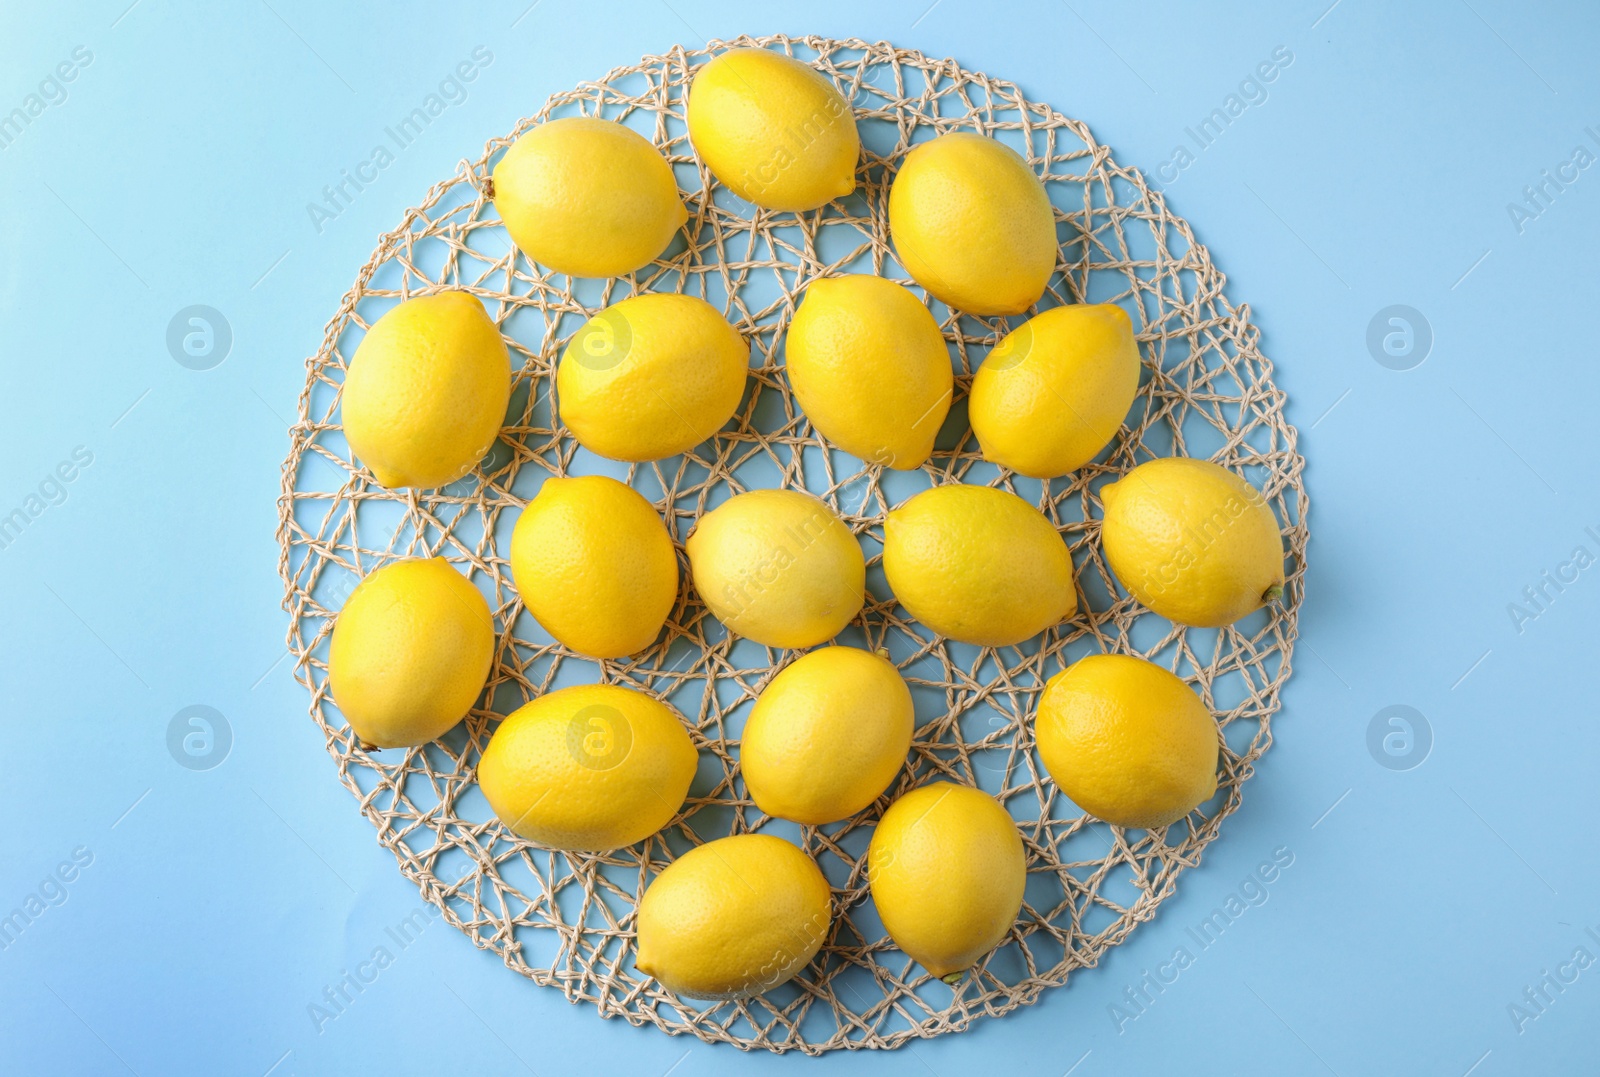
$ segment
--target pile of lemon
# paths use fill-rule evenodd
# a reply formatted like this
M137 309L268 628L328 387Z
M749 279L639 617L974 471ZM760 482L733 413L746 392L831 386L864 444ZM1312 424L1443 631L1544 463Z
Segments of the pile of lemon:
M863 609L866 563L855 535L822 500L795 489L759 489L733 496L700 518L685 544L694 594L733 634L772 647L808 651L782 667L754 702L739 749L748 797L766 815L814 826L848 819L881 799L905 764L914 731L912 695L896 667L881 654L829 642ZM684 717L653 696L613 684L551 690L504 718L481 756L476 779L502 824L524 839L558 851L605 852L646 840L679 815L699 759ZM341 395L348 444L379 484L431 488L471 473L499 434L511 383L508 347L477 297L453 289L406 300L372 325L351 361ZM555 375L560 424L584 447L613 461L648 462L690 450L731 421L745 392L750 345L716 308L687 294L640 294L600 311L569 339ZM745 834L702 843L652 880L637 906L637 969L684 996L726 1000L761 993L793 977L820 949L833 923L829 884L808 854L777 836ZM952 363L940 328L923 299L897 282L861 275L811 279L786 334L786 374L805 417L831 443L873 465L912 470L927 462L953 397ZM1094 655L1049 680L1034 717L1034 737L1048 774L1087 813L1121 827L1156 828L1178 821L1216 793L1220 731L1202 699L1173 673L1130 655ZM949 483L914 496L886 516L882 567L901 607L935 634L984 648L1019 644L1077 613L1073 563L1060 531L1033 505L1000 488ZM455 726L480 696L496 652L492 615L481 592L443 559L413 559L373 571L348 598L331 637L329 689L355 735L369 748L421 746ZM889 194L888 221L898 260L927 293L971 315L1020 315L1039 302L1057 262L1056 220L1042 182L1016 152L985 136L957 131L916 146L902 161ZM1240 477L1212 463L1179 458L1149 461L1102 490L1101 542L1111 569L1137 602L1181 625L1224 626L1276 599L1285 584L1280 528L1262 496ZM631 655L655 644L679 596L679 558L660 513L637 492L608 477L549 477L516 522L508 560L524 606L570 651L602 660ZM603 118L545 121L510 147L493 171L493 200L514 242L536 263L576 278L627 275L657 259L688 218L669 163L645 137ZM870 894L893 942L935 976L953 978L980 960L1012 929L1023 900L1027 856L1020 830L999 801L977 789L939 781L912 789L883 809L867 853ZM1136 395L1141 361L1130 318L1118 305L1061 305L1029 318L989 353L970 385L970 422L985 459L1026 477L1058 477L1091 462L1117 433ZM861 144L851 108L829 80L796 59L753 47L725 52L703 66L692 82L686 120L697 155L724 186L768 212L809 212L853 191Z

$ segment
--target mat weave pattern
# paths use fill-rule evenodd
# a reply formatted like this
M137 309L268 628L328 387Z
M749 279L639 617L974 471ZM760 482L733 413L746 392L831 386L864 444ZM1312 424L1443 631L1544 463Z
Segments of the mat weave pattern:
M1308 542L1302 458L1247 307L1233 305L1207 252L1136 171L1119 166L1082 123L1025 99L1015 85L883 43L773 37L673 50L561 94L431 191L372 252L312 356L283 475L278 539L295 670L342 779L405 874L452 924L527 978L639 1025L777 1052L889 1047L954 1031L1033 1002L1148 921L1241 800L1241 786L1271 742L1269 722L1289 673ZM958 128L989 134L1025 153L1057 206L1061 259L1040 309L1068 302L1118 302L1132 315L1145 367L1136 406L1106 454L1074 475L1041 483L983 463L964 417L969 374L1019 318L973 319L928 300L950 346L958 394L933 458L919 472L883 472L831 448L799 412L782 369L781 340L807 281L821 275L871 271L910 284L892 254L886 214L888 183L910 146ZM729 637L690 588L682 543L699 515L739 490L782 485L822 495L861 539L869 559L867 607L839 641L886 650L912 686L918 720L911 755L890 796L936 778L976 785L1000 797L1021 826L1028 854L1027 901L1009 938L955 987L930 978L886 938L868 895L864 852L886 798L843 824L804 828L765 817L746 796L738 767L737 736L756 694L793 655ZM501 828L474 783L474 765L501 715L552 686L596 681L629 685L669 702L688 720L702 763L683 813L655 838L602 857L544 851ZM390 492L352 457L341 434L338 397L347 363L368 325L400 299L449 286L480 296L512 348L515 380L507 426L479 470L440 490ZM835 920L821 954L797 979L758 999L714 1004L677 999L632 967L634 910L647 882L684 850L717 836L754 830L783 835L810 851L834 887ZM551 400L556 360L571 333L606 304L642 291L688 291L719 307L752 343L751 383L737 416L723 432L685 456L624 469L583 452L557 422ZM1085 818L1045 774L1033 745L1031 716L1044 680L1078 657L1099 652L1141 654L1180 674L1217 714L1225 743L1218 797L1163 832L1124 830ZM326 651L334 617L357 580L383 563L419 554L447 557L486 593L498 627L496 660L481 705L451 734L426 748L368 753L357 744L327 693ZM1225 630L1180 629L1138 606L1116 586L1099 548L1100 488L1141 461L1168 454L1208 458L1237 470L1260 488L1283 526L1290 571L1284 601ZM1074 618L1018 647L984 649L945 642L895 606L880 569L884 512L929 485L958 481L1003 486L1042 508L1073 550L1082 607ZM678 546L683 583L666 631L652 649L624 661L592 662L556 645L522 608L507 565L511 525L546 475L605 471L626 479L661 511ZM516 137L545 118L578 114L616 118L651 138L671 160L691 216L681 235L654 264L627 279L577 282L543 270L514 250L491 204L490 166ZM857 193L804 215L758 211L719 186L694 158L682 114L695 67L725 47L755 43L812 62L853 102L865 145Z

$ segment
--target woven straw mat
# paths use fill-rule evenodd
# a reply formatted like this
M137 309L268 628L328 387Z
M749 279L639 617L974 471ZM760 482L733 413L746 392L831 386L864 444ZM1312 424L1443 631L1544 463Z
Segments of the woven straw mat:
M561 94L430 191L366 260L310 361L281 485L279 555L295 670L339 773L403 872L452 924L527 978L631 1023L772 1052L890 1047L1014 1010L1098 959L1153 913L1241 801L1241 786L1270 743L1269 721L1289 673L1308 542L1302 460L1247 306L1233 306L1207 251L1136 171L1119 166L1082 123L1025 99L1015 85L883 43L775 37L673 49ZM782 370L781 342L806 281L822 275L871 271L908 284L886 231L888 183L909 147L951 130L978 130L1022 152L1050 190L1061 238L1059 264L1039 308L1074 302L1118 303L1132 315L1144 364L1138 400L1101 460L1064 479L1031 481L983 462L965 420L965 391L977 363L1023 317L978 319L929 301L948 342L957 377L956 401L932 459L917 472L884 472L830 447L798 410ZM730 637L691 590L681 544L700 515L737 491L779 485L821 495L859 537L868 556L868 604L839 641L887 651L912 688L918 718L911 757L887 795L852 820L813 829L767 818L752 805L739 774L737 741L754 698L792 654ZM474 765L501 715L553 686L597 681L627 685L666 700L687 719L702 760L689 798L672 824L640 845L599 856L545 851L501 827L474 782ZM340 431L339 387L365 327L403 298L448 286L484 299L512 350L515 382L506 426L479 469L447 487L423 492L385 490L351 455ZM552 415L555 363L567 339L591 315L631 293L678 290L705 297L749 338L753 359L746 400L724 431L684 456L623 468L581 451ZM821 953L795 980L751 1001L707 1003L679 999L633 968L635 906L648 881L692 845L751 829L782 835L808 849L834 887L835 920ZM1044 680L1079 657L1100 652L1140 654L1180 674L1216 713L1225 742L1218 796L1163 832L1125 830L1083 817L1042 770L1029 721ZM498 631L496 658L481 705L446 738L422 748L369 754L358 745L327 694L327 645L335 614L361 576L399 557L445 556L487 594ZM1141 461L1172 454L1208 458L1241 473L1261 489L1283 525L1290 566L1283 602L1221 631L1179 628L1133 603L1114 583L1098 543L1099 489ZM1072 619L1019 646L985 650L944 641L897 608L880 570L884 512L933 483L1001 485L1037 505L1059 527L1073 554L1082 609ZM594 662L555 644L522 608L506 560L515 517L548 475L603 472L625 478L661 511L680 551L681 594L658 644L627 660ZM544 119L581 113L621 120L669 155L691 220L660 259L627 279L574 280L546 272L515 251L490 201L490 166L516 137ZM876 817L895 795L939 777L995 793L1020 824L1028 855L1027 899L1004 943L954 987L930 977L887 939L868 894L864 857ZM864 146L856 193L808 214L759 212L720 186L694 156L683 119L686 90L697 67L725 47L756 44L811 62L854 104Z

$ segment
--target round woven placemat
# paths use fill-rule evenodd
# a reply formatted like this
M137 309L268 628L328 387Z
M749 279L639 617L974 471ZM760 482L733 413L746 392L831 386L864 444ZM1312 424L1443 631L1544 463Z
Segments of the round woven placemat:
M283 476L278 537L291 653L340 776L405 874L454 926L531 980L635 1023L770 1051L889 1047L953 1031L1033 1001L1147 921L1240 801L1240 787L1270 743L1269 721L1289 672L1308 541L1302 459L1246 306L1232 305L1208 253L1137 172L1118 166L1083 124L1025 99L1015 85L883 43L774 37L671 50L561 94L430 192L372 252L310 361ZM1017 319L974 319L929 301L951 347L958 395L933 459L918 472L883 472L829 447L794 404L781 366L781 340L806 282L819 275L869 271L910 283L894 259L885 221L888 183L911 145L954 129L978 130L1021 150L1044 180L1057 210L1062 254L1041 308L1069 302L1118 302L1133 315L1145 368L1135 409L1100 462L1048 483L1022 479L982 462L964 418L969 374ZM886 798L845 823L806 829L762 816L743 792L736 742L749 706L776 669L795 656L729 637L689 588L682 542L701 513L742 489L784 485L825 498L860 537L869 557L869 603L840 641L887 650L913 688L918 721L911 757ZM646 843L603 856L554 853L518 839L499 825L474 783L473 768L500 715L552 686L597 681L624 684L662 697L688 719L702 761L682 815ZM402 298L448 286L468 289L485 301L513 351L517 371L507 426L479 470L446 488L422 492L387 491L351 455L341 435L338 396L347 362L368 325ZM689 291L719 307L753 344L749 393L729 427L688 455L624 469L583 452L556 422L551 397L556 359L572 331L608 303L642 291ZM784 835L812 853L835 889L835 920L821 954L797 979L758 999L711 1004L678 999L633 968L635 904L651 877L693 844L748 829ZM1221 723L1225 744L1218 797L1164 832L1127 831L1085 818L1044 773L1032 743L1031 714L1043 681L1072 660L1099 651L1141 654L1178 673L1202 695ZM499 631L495 664L481 705L450 735L422 749L368 753L356 743L326 692L326 650L334 616L358 579L386 561L417 554L447 557L486 593ZM1142 609L1117 588L1098 547L1099 488L1141 461L1168 454L1209 458L1242 473L1261 489L1282 523L1290 565L1285 600L1225 630L1181 629ZM1016 648L982 649L944 642L896 607L879 568L884 511L929 485L959 481L1004 486L1041 507L1071 545L1083 609L1071 620ZM518 513L546 475L603 471L626 478L661 510L679 548L684 585L664 635L650 650L625 661L592 662L555 645L522 608L507 567L508 536ZM490 167L510 142L542 119L580 113L618 119L651 138L671 159L691 215L683 233L654 264L627 279L577 282L542 270L514 250L491 204ZM1009 938L955 987L930 978L886 938L867 892L864 857L874 820L892 797L935 777L976 785L998 796L1020 823L1030 859L1025 906ZM857 193L808 215L759 212L718 185L692 154L682 116L694 68L722 48L753 43L805 59L833 80L855 107L865 146Z

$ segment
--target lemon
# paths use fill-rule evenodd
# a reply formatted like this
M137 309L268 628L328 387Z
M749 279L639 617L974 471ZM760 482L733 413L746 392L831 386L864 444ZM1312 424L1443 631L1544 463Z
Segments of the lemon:
M829 80L803 62L763 48L738 48L724 52L701 67L692 81L687 102L687 126L694 148L719 181L743 199L765 208L783 211L807 211L853 192L860 140L849 105Z
M1178 821L1214 794L1219 749L1217 725L1199 697L1173 673L1140 658L1124 655L1094 655L1081 660L1049 680L1040 699L1034 726L1041 759L1050 775L1072 801L1093 816L1119 826L1152 829Z
M1114 304L1057 306L1032 318L1005 337L978 368L969 393L969 419L985 459L1032 478L1048 478L1074 471L1091 461L1119 430L1138 389L1140 358L1129 315Z
M826 939L831 922L829 885L811 857L779 837L743 833L710 841L683 854L650 883L638 905L636 967L672 992L694 999L733 999L758 995L789 980L807 965Z
M666 705L638 691L614 685L582 685L548 692L506 716L484 750L477 768L477 780L494 813L513 833L547 847L571 851L604 852L631 845L655 834L677 814L696 771L697 753L679 715Z
M1040 298L1057 261L1055 216L1042 183L1021 156L1003 144L972 132L953 132L917 146L906 157L892 183L888 209L890 233L901 262L919 285L951 306L974 315L1009 315L1023 312Z
M1105 509L1101 540L1111 569L1131 594L1146 607L1176 623L1206 628L1228 625L1281 596L1285 580L1281 535L1274 514L1258 491L1238 475L1214 463L1190 458L1161 458L1142 464L1100 492Z
M814 826L834 822L858 813L884 792L904 762L911 743L914 721L911 693L895 666L875 653L844 646L830 646L807 653L778 673L760 694L744 729L740 749L741 767L748 792L758 808L770 815Z
M600 455L619 461L640 462L664 458L692 449L726 424L739 405L748 372L749 348L741 334L704 300L684 294L647 294L626 299L601 311L575 333L560 359L556 381L560 419L580 444Z
M371 573L352 591L334 624L328 655L328 685L334 701L363 745L386 748L418 746L437 739L465 716L483 688L492 664L495 634L488 604L479 590L441 558L396 561Z
M688 218L670 163L649 140L617 122L593 117L569 117L547 121L533 128L515 142L492 170L493 202L515 244L532 259L557 272L576 277L610 277L633 273L659 256Z
M857 539L827 505L814 496L795 490L761 489L734 496L700 519L686 543L694 586L710 611L734 633L771 647L807 648L830 640L861 611L865 597L865 562Z
M406 300L373 323L355 351L346 374L341 399L344 434L353 453L385 488L432 488L452 482L472 470L493 445L503 421L510 395L510 360L506 345L478 299L465 292L452 290Z
M873 900L887 932L899 948L938 978L951 978L974 965L998 944L1011 929L1021 908L1026 878L1026 856L1016 823L997 800L978 789L939 781L910 791L895 801L883 815L868 846L868 877Z
M1058 531L1037 509L1012 493L989 487L956 484L934 487L915 496L886 516L883 569L897 600L915 618L944 637L966 643L995 647L1016 644L1059 622L1078 608L1070 554Z
M530 613L552 636L576 652L596 658L616 658L642 650L655 640L671 611L677 594L678 566L672 541L659 514L638 492L615 480L604 476L548 477L519 517L511 539L510 562L517 589Z
M786 368L797 402L818 431L831 442L865 461L898 469L915 469L927 461L952 399L953 377L950 356L935 318L915 295L900 285L876 276L853 275L812 281L785 337Z

